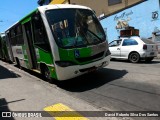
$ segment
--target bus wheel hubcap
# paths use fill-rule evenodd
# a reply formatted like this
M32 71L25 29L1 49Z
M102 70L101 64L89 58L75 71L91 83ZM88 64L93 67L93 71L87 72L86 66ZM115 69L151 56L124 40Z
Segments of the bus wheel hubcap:
M48 80L50 77L50 73L48 69L46 67L45 72L45 76Z

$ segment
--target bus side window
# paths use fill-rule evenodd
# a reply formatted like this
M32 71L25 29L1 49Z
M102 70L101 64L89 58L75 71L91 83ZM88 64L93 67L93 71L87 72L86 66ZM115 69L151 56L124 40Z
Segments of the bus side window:
M34 41L34 44L42 49L47 50L45 51L50 51L49 41L48 38L45 27L42 20L41 16L39 14L34 16L33 17L32 22L33 24Z

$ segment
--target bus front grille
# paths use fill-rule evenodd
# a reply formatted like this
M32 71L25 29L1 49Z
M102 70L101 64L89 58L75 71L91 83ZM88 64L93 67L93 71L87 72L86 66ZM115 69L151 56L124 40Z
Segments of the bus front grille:
M95 59L97 59L103 57L104 53L105 52L100 52L102 53L99 53L95 55L89 57L77 58L76 59L77 61L81 63L91 61Z

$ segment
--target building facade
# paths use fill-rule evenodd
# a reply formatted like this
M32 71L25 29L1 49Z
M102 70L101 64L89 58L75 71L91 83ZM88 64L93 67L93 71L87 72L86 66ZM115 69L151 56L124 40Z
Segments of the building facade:
M102 19L100 21L104 29L107 29L107 32L109 41L111 41L118 38L120 34L120 30L124 29L129 26L131 26L135 28L135 29L139 29L140 33L140 36L146 38L152 38L152 34L155 33L160 32L160 15L159 17L160 11L160 0L147 0L131 7L127 8L107 16L106 16ZM153 7L150 6L152 5Z
M87 6L91 8L95 11L97 16L99 17L103 17L104 16L112 13L119 10L134 4L139 2L140 1L142 0L94 0L94 3L93 0L70 0L70 3L73 4L78 4Z
M122 10L104 17L104 18L100 20L101 23L103 27L106 32L109 43L110 42L115 39L119 39L120 34L120 30L122 30L130 26L134 27L135 29L139 29L141 39L142 38L146 38L150 39L156 43L158 45L159 49L159 54L160 52L160 0L147 0L140 3Z
M112 13L119 10L129 6L137 3L143 0L39 0L38 3L42 3L39 5L54 4L74 4L87 6L91 8L95 11L97 16L99 17L103 17L104 16Z

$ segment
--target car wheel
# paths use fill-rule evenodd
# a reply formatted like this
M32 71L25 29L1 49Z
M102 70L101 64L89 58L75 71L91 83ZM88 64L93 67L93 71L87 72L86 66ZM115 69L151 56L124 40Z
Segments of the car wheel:
M148 57L150 58L146 58L145 60L146 62L150 62L155 58L153 57Z
M135 52L134 52L130 54L129 59L132 63L136 63L139 62L140 58L139 54Z

